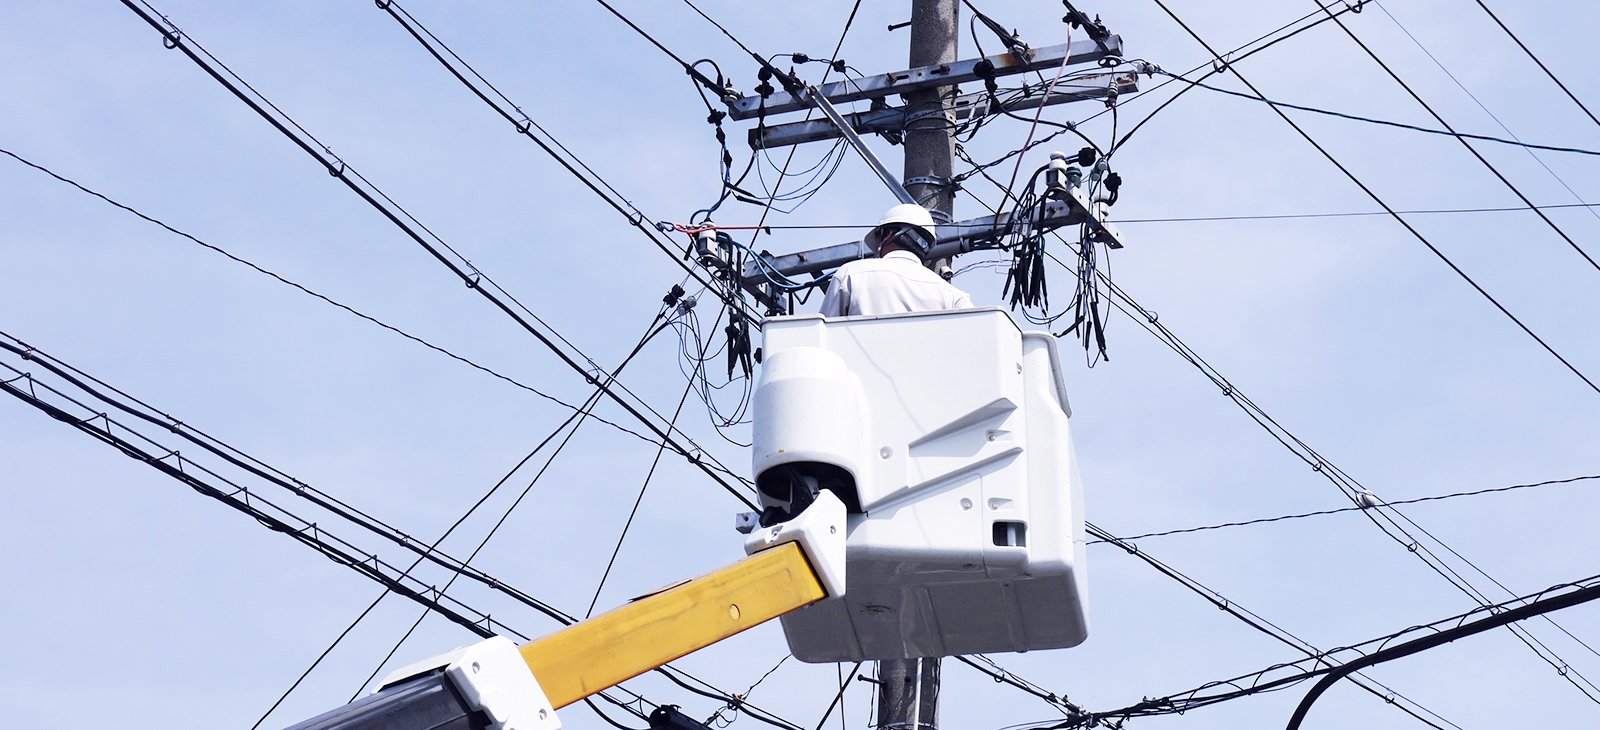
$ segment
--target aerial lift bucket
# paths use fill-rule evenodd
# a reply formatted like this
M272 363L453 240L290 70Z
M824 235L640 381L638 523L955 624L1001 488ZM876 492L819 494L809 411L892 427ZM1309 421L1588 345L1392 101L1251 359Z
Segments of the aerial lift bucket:
M753 460L762 502L761 527L782 523L825 489L846 504L846 593L805 606L780 617L793 655L807 662L851 661L1061 648L1079 645L1088 635L1081 487L1068 424L1070 410L1054 337L1046 332L1023 332L1000 307L937 312L837 318L809 315L769 318L763 325L763 364L753 403Z

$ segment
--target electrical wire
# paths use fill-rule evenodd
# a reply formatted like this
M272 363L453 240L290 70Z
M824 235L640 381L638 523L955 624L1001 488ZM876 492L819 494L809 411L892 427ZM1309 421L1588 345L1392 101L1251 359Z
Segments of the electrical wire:
M595 607L641 504L665 449L664 444L657 452L639 490L638 495L630 510L589 605L585 613L585 618L592 616ZM692 380L685 388L672 418L674 423L679 416L693 387ZM692 310L681 310L686 314L692 313ZM712 328L716 327L715 321Z
M1277 114L1375 202L1387 212L1431 252L1510 320L1599 395L1600 387L1540 337L1461 269L1440 250L1358 178L1280 109L1271 107ZM1173 13L1162 0L1153 1L1209 52L1216 56L1215 51L1186 24ZM1235 69L1235 76L1258 96L1264 96L1241 74Z
M1447 581L1481 605L1489 603L1486 595L1476 589L1465 577L1409 535L1405 528L1383 511L1363 513L1386 534L1414 554ZM1399 215L1391 213L1406 229L1524 330L1596 391L1600 389L1512 315ZM1592 690L1600 690L1581 675L1568 670L1566 662L1525 631L1513 626L1510 630L1539 656L1559 670L1561 675L1592 700L1600 702ZM1309 453L1300 452L1271 427L1269 432L1331 480L1354 503L1359 504L1358 490L1353 479L1323 459L1297 439L1292 440ZM1394 211L1279 108L1272 107L1275 112L1386 211ZM1185 23L1161 0L1153 0L1159 7L1214 57L1216 52ZM1254 94L1264 96L1236 69L1235 74ZM1246 409L1252 417L1265 416L1264 411ZM1479 572L1484 572L1468 560L1467 565ZM1231 389L1225 386L1224 393L1231 393ZM1387 525L1379 518L1387 518ZM1267 424L1258 418L1258 423Z
M1385 5L1374 0L1374 4L1403 32L1448 77L1487 115L1511 138L1520 142L1520 140L1499 117L1492 113L1484 103L1474 94L1430 51L1422 44L1420 40L1391 13ZM1530 149L1527 153L1581 204L1587 202L1539 156ZM1600 219L1600 213L1589 207L1589 211L1596 219Z
M230 252L83 185L56 172L24 158L8 150L0 148L0 153L76 188L115 207L119 208L168 231L301 292L460 362L536 395L569 410L577 412L581 409L513 378L375 318ZM659 442L611 421L595 416L595 419L617 430L652 444Z
M1600 156L1600 151L1570 147L1562 147L1529 143L1498 137L1430 128L1386 120L1372 118L1313 107L1268 99L1257 95L1247 94L1214 86L1185 78L1180 75L1157 69L1154 73L1182 81L1193 86L1236 97L1265 103L1272 106L1310 112L1350 120L1437 135L1491 142L1530 149ZM1533 208L1532 203L1527 201L1527 208Z
M1123 540L1091 523L1085 523L1085 529L1090 535L1121 548L1130 555L1144 562L1247 626L1303 654L1312 662L1335 666L1339 663L1328 656L1331 652L1325 652L1295 635L1159 560L1138 546ZM1443 730L1442 726L1418 713L1423 713L1457 730L1463 730L1460 726L1383 684L1362 675L1356 675L1362 679L1356 683L1368 692L1437 730ZM1119 715L1115 713L1090 713L1091 719L1096 716Z
M592 383L600 382L595 372L604 372L597 364L468 261L330 151L290 118L152 7L146 0L121 0L124 4L163 35L165 45L179 50L286 136L323 165L326 169L381 213L473 290L477 292L537 339L568 366ZM705 461L718 462L698 447L693 450L684 447L639 409L652 410L644 402L635 405L608 387L604 392L616 403L737 499L753 509L754 504L745 493L728 482ZM554 339L560 339L573 353L557 345ZM442 248L456 255L456 261L445 255ZM586 368L577 358L590 364Z
M626 219L634 227L687 273L706 284L700 273L680 260L676 252L657 236L659 224L645 225L650 219L633 203L564 145L437 36L394 0L385 0L376 4L391 16L447 70L470 91L502 117L513 124L517 133L536 143L543 151ZM702 76L696 76L706 84L711 83Z
M459 599L417 579L371 553L333 535L323 524L303 519L241 485L97 410L38 381L34 376L1 362L0 367L16 376L0 380L0 389L195 489L320 552L331 559L377 581L395 592L418 602L485 639L500 633L527 640L531 637L462 603ZM318 505L459 575L469 577L568 626L577 619L435 549L422 549L414 538L386 534L379 524L366 524L355 515L335 509L326 502L314 500ZM0 348L43 366L88 395L205 447L189 435L201 433L181 421L160 419L137 411L89 386L72 373L83 375L31 346L0 341ZM654 670L695 694L726 701L734 696L669 665ZM746 708L753 718L786 730L800 730L797 726L754 706ZM46 402L38 391L54 394L88 414L80 418ZM297 480L284 487L303 497L318 490ZM269 473L229 460L250 473L274 481ZM149 445L143 447L113 431L121 430ZM226 490L210 484L207 475L227 485Z
M1407 84L1364 42L1341 20L1333 18L1334 23L1354 42L1441 125L1454 134L1455 130ZM1473 135L1455 135L1464 147L1517 197L1524 205L1533 206L1533 202L1475 148L1467 142L1467 138L1479 138ZM1535 214L1555 232L1595 270L1600 272L1600 265L1552 220L1541 211L1535 210ZM1536 145L1521 145L1531 149L1555 149ZM1586 151L1585 154L1600 154ZM1559 151L1579 151L1569 149Z
M1123 219L1117 220L1118 224L1237 221L1328 218L1347 217L1390 216L1390 212L1380 211L1307 214L1251 215L1198 217ZM1531 210L1526 206L1512 207L1447 209L1401 210L1394 212L1405 215L1516 212ZM1600 209L1600 204L1581 203L1532 206L1541 210L1575 208Z
M1479 7L1483 9L1495 22L1540 68L1591 120L1600 126L1600 119L1583 104L1553 73L1500 19L1482 0L1475 0Z
M1129 541L1242 526L1261 524L1370 509L1364 505L1340 508L1218 524L1148 533L1122 537L1123 541ZM1401 500L1382 500L1381 504L1389 507L1502 492L1589 480L1600 479L1600 474L1576 477L1470 491ZM1088 544L1098 544L1106 541L1096 540Z
M1320 455L1306 456L1300 450L1310 448L1292 435L1281 431L1281 427L1190 348L1160 323L1155 313L1139 305L1118 286L1102 274L1096 274L1099 281L1113 296L1112 305L1150 332L1197 368L1255 421L1298 456L1310 463L1323 464ZM1236 604L1153 559L1129 542L1123 549L1150 563L1160 571L1178 581L1248 625L1302 651L1314 652L1310 645L1285 632L1258 616L1240 611ZM992 211L996 209L968 191L969 196ZM1318 472L1332 479L1331 471L1318 468ZM1006 192L998 182L989 179L1002 193ZM1064 264L1050 254L1051 259L1066 268ZM1100 536L1111 541L1108 532ZM1386 694L1368 689L1378 696Z
M528 462L565 430L566 435L547 457L544 463L518 496L504 511L493 526L462 563L470 564L505 523L572 439L600 401L601 393L597 388L585 401L582 409L567 418L545 437L504 476L499 480L433 543L434 548L451 534L491 498ZM638 343L613 371L613 375L619 374L652 339L670 326L671 319L662 324L662 319L668 316L670 309L664 305L652 319ZM356 691L357 697L428 615L426 608L417 619ZM442 590L448 592L460 576L456 574L451 576Z
M1149 698L1129 707L1102 713L1091 713L1090 718L1051 725L1052 730L1086 726L1095 719L1110 717L1130 718L1183 713L1199 708L1267 692L1278 691L1316 677L1338 676L1370 666L1380 659L1406 655L1490 628L1506 625L1559 608L1567 607L1600 598L1600 575L1550 587L1542 591L1486 606L1420 626L1411 626L1389 634L1292 662L1276 664L1258 671L1224 680L1209 682L1194 689L1157 698ZM1234 687L1229 691L1206 695L1201 693L1219 687ZM1421 634L1420 638L1398 644L1394 642L1413 634ZM1335 655L1355 655L1347 662L1335 661Z

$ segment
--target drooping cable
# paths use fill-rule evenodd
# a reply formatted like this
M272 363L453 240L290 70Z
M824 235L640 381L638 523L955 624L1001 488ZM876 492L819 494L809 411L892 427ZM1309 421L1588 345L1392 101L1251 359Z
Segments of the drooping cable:
M1437 121L1454 135L1458 141L1526 206L1533 207L1534 203L1495 166L1468 142L1468 138L1482 139L1478 136L1459 134L1429 105L1386 63L1339 18L1331 19L1388 75ZM1536 215L1597 271L1600 271L1600 264L1585 251L1558 225L1541 211L1533 210ZM1533 145L1521 145L1533 149L1555 149L1548 147ZM1587 155L1598 153L1584 151ZM1493 139L1498 143L1506 140ZM1578 150L1561 149L1570 152Z
M1451 129L1436 129L1403 123L1367 117L1325 109L1279 101L1227 89L1188 79L1180 75L1157 69L1154 73L1172 78L1190 85L1211 91L1267 104L1272 106L1303 111L1355 121L1465 140L1475 140L1491 142L1533 150L1553 151L1595 156L1600 156L1600 151L1578 148L1527 143L1519 140L1455 131ZM1525 209L1537 209L1532 203L1524 198Z
M1366 510L1372 506L1357 505L1348 507L1225 523L1155 532L1121 537L1125 541L1134 541L1142 539L1260 524ZM1390 507L1518 490L1551 485L1572 483L1580 481L1600 479L1600 475L1588 475L1569 478L1438 495L1402 500L1375 500L1374 506L1379 503ZM1088 544L1096 544L1105 541L1092 541Z
M143 212L87 187L52 170L24 158L6 149L0 148L0 153L10 157L29 167L36 169L60 181L203 247L299 291L428 348L575 412L581 409L513 378L375 318L252 262L176 228ZM595 420L649 443L658 443L648 437L608 420L594 415Z
M473 290L477 292L537 339L569 367L593 384L600 381L603 370L556 331L519 303L476 267L427 229L275 106L246 84L151 6L147 0L121 0L124 4L161 33L166 47L178 49L237 97L324 166L328 171L381 213ZM647 404L634 404L607 386L606 395L737 499L754 509L754 504L745 493L728 482L705 461L715 459L699 448L686 448L640 409L650 410ZM556 343L559 338L571 352ZM455 255L454 259L444 254L445 249Z
M1591 120L1600 126L1600 119L1583 104L1524 43L1505 24L1482 0L1475 0L1479 7L1483 9L1495 22L1546 74Z
M1431 252L1526 334L1599 395L1600 387L1525 324L1452 261L1438 248L1384 201L1369 187L1358 178L1280 109L1271 107L1285 121L1359 188L1387 212ZM1161 0L1152 0L1210 53L1216 56L1216 52L1185 23ZM1235 69L1235 76L1258 96L1265 96Z

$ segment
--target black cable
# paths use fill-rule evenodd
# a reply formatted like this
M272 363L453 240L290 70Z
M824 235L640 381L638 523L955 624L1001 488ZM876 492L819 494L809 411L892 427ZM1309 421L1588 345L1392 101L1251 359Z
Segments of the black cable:
M1375 62L1421 106L1463 144L1466 149L1488 169L1527 206L1534 206L1533 202L1502 173L1479 152L1467 142L1467 138L1484 139L1499 142L1508 141L1471 135L1455 134L1455 130L1383 61L1378 57L1374 51L1340 20L1333 18L1334 22ZM1533 211L1592 267L1600 272L1600 265L1552 220L1541 211ZM1532 145L1521 145L1535 149L1555 150L1555 148ZM1597 154L1592 152L1569 149L1563 149L1555 151L1581 152L1588 154Z
M211 498L249 516L268 528L310 547L337 563L350 568L386 586L389 590L431 607L443 616L485 639L502 631L527 638L522 634L451 597L428 598L430 587L420 584L416 589L407 584L405 574L394 577L385 572L400 572L374 554L362 551L317 525L305 520L236 484L231 483L174 451L158 457L128 439L114 434L113 426L138 436L137 432L101 413L80 418L46 402L36 392L41 387L86 410L92 410L48 386L40 384L32 375L0 363L19 377L0 382L0 389L56 419L82 431ZM224 490L201 478L200 474L207 474L228 484L230 489ZM18 380L27 380L30 389L25 391L13 383ZM451 601L455 608L443 605L445 600ZM480 618L469 618L463 611L474 614ZM156 443L141 435L141 439L151 444ZM95 426L96 421L104 422L106 426Z
M1312 645L1158 560L1137 546L1122 540L1091 523L1086 523L1085 528L1089 534L1116 545L1208 601L1221 610L1250 627L1306 655L1308 659L1335 665L1323 652ZM1409 708L1389 700L1390 695L1402 699L1443 722L1460 730L1458 725L1374 680L1362 677L1377 688L1360 685L1373 695L1384 699L1413 717L1439 730L1443 730L1439 725L1419 715ZM1094 713L1098 715L1115 715L1120 713Z
M1120 288L1102 274L1096 275L1113 296L1112 305L1155 335L1187 361L1194 365L1271 435L1296 455L1310 463L1323 464L1323 459L1297 438L1285 431L1281 436L1282 427L1246 398L1202 358L1156 320L1156 315L1138 304ZM1234 603L1145 554L1135 545L1128 543L1124 549L1142 559L1248 625L1308 654L1317 651L1311 645L1253 614L1248 617L1235 611L1242 610ZM993 213L996 209L974 195L974 199ZM1329 470L1318 468L1319 472L1339 484ZM1423 710L1454 727L1458 727L1431 711ZM1003 193L1005 186L991 180ZM1138 311L1141 316L1135 317L1129 306ZM1100 536L1115 542L1106 532ZM1377 697L1384 694L1370 689ZM1311 455L1302 454L1302 449Z
M420 583L409 574L337 537L319 525L303 519L239 485L225 479L201 465L142 436L145 441L167 453L159 458L111 432L113 427L138 435L135 431L101 413L84 418L75 417L43 401L32 392L41 387L92 413L96 411L48 386L41 385L30 375L0 362L0 366L17 374L15 378L0 381L0 389L99 439L208 496L249 515L268 528L287 535L317 550L336 562L380 582L392 591L408 597L484 638L503 633L526 640L531 638L433 587ZM449 557L435 550L422 551L409 537L397 542L453 571L475 579L568 625L577 620L478 570L440 561ZM54 359L30 347L18 348L0 341L0 348L37 362L90 395L182 435L191 428L178 422L162 423L100 394L48 360ZM671 666L655 670L695 694L726 701L733 696ZM751 717L786 730L800 730L797 726L757 708L749 707ZM196 475L206 473L227 483L231 490L218 489ZM679 675L709 686L715 693L687 684ZM25 379L30 387L26 392L13 383ZM263 505L285 516L281 518L264 510ZM93 422L102 420L107 426L98 429ZM309 490L309 486L296 482L299 487ZM246 466L247 471L262 475Z
M993 669L987 668L972 660L969 656L955 654L954 658L999 683L1006 684L1047 702L1070 718L1077 715L1086 715L1087 711L1055 693L1046 691L1000 667L987 657L980 654L978 656L991 665Z
M1549 353L1576 375L1596 393L1600 393L1600 386L1593 382L1494 298L1384 201L1280 109L1272 107L1278 115L1363 191L1451 269ZM1163 0L1153 1L1209 52L1216 55L1213 49L1167 7ZM1264 95L1235 69L1235 75L1253 92L1260 96Z
M1344 676L1380 662L1408 655L1486 630L1558 609L1600 598L1600 575L1550 587L1537 593L1518 597L1419 626L1411 626L1389 634L1293 662L1276 664L1258 671L1224 680L1209 682L1192 690L1144 700L1132 706L1113 711L1095 713L1081 721L1056 724L1053 728L1073 727L1112 717L1130 718L1184 713L1194 709L1266 692L1277 691L1319 676ZM1360 655L1345 664L1334 661L1332 655L1353 652ZM1421 638L1397 644L1390 643L1413 632L1425 635ZM1231 691L1208 695L1199 694L1215 687L1234 687ZM1267 676L1292 669L1301 670L1268 680ZM1487 617L1469 621L1480 614Z
M240 257L220 247L197 238L164 222L7 150L0 148L1 153L48 175L173 233L304 293L442 354L534 394L577 413L579 408L510 377L393 326ZM630 429L596 416L597 421L652 444L657 442Z
M560 622L571 623L571 618L559 610L532 597L477 569L470 568L460 561L442 552L421 547L420 541L381 521L212 437L188 424L163 413L159 418L143 412L90 386L77 376L105 385L100 381L30 346L0 342L0 348L37 363L71 383L75 387L116 409L166 430L241 469L312 503L447 570L462 574ZM0 336L22 343L10 335L0 331Z
M507 481L567 427L572 426L566 438L555 448L524 491L513 503L475 550L463 561L463 565L470 564L505 520L560 453L599 400L600 394L598 390L588 397L580 410L567 418L520 460L440 536L429 549L434 549L498 492ZM652 320L640 340L633 349L612 372L618 375L654 336L664 330L671 323L655 326L667 312L665 306ZM395 644L384 658L356 691L356 697L370 683L428 615L426 608L415 622ZM451 577L442 590L447 591L453 586L459 574ZM418 566L413 564L411 570Z
M631 526L648 488L665 449L664 444L657 452L654 458L627 518L598 584L590 604L585 613L585 618L591 616ZM691 380L686 386L671 420L674 424L681 413L695 382ZM720 314L719 319L713 323L713 330L720 321ZM708 340L705 346L711 345Z
M1340 15L1350 12L1358 12L1365 0L1352 4L1338 0L1325 5L1319 3L1319 11L1314 11L1273 31L1247 43L1222 56L1216 56L1210 64L1212 68L1200 80L1226 72L1234 64L1326 22L1330 19L1324 17L1240 55L1235 56L1239 51L1287 28L1304 21L1340 2L1345 7L1333 14ZM1183 88L1134 125L1115 145L1118 149L1147 122L1193 87ZM1173 81L1169 80L1146 92L1142 92L1133 98L1139 98L1158 90ZM1192 74L1208 64L1202 64L1187 72ZM1080 124L1107 112L1103 111L1083 120Z
M604 0L596 0L600 4L644 38L684 68L685 72L693 77L704 86L714 90L721 94L725 91L698 71L693 65L686 62L624 15ZM384 7L385 2L380 2L380 7Z
M840 702L849 686L850 681L854 679L863 663L858 660L855 664L849 676L842 681L838 691L826 709L814 730L821 730L834 709Z
M377 6L385 10L447 70L476 96L502 117L513 124L518 133L534 142L548 155L625 218L675 263L704 285L709 285L701 273L682 261L677 251L659 238L654 225L646 225L648 219L641 210L538 123L423 24L393 0L386 0ZM469 78L467 74L478 80L504 104L499 103Z
M1469 636L1535 616L1542 616L1553 611L1578 605L1600 598L1600 583L1568 593L1530 602L1525 605L1501 611L1493 611L1490 616L1400 644L1386 647L1371 654L1326 672L1324 678L1315 685L1297 707L1288 725L1288 730L1297 730L1313 702L1329 687L1352 672L1381 663L1409 656Z
M1187 79L1180 75L1161 70L1155 72L1197 87L1224 94L1265 103L1273 106L1315 113L1355 121L1456 138L1464 140L1469 139L1491 142L1530 149L1600 156L1600 151L1570 147L1561 147L1528 143L1516 140L1477 134L1457 132L1451 129L1443 130L1366 117L1313 107L1277 101L1250 94L1230 90ZM1534 210L1533 204L1525 198L1526 208Z
M391 592L386 589L363 610L307 668L297 678L264 713L249 729L256 730L288 697L309 675L368 614ZM353 696L347 703L355 701ZM416 566L415 562L412 567Z
M1391 214L1383 211L1307 214L1256 215L1169 218L1119 219L1117 224L1144 223L1205 222L1260 220L1303 219L1349 217L1386 216ZM1404 215L1481 213L1500 212L1518 212L1534 209L1548 210L1552 209L1579 208L1591 209L1600 207L1600 204L1577 203L1569 204L1488 208L1446 209L1402 210L1394 212Z
M1273 517L1156 532L1122 537L1126 541L1220 529L1224 528L1269 523L1287 520L1365 510L1371 508L1362 506L1347 507ZM1600 475L1589 475L1563 479L1461 492L1402 500L1382 501L1381 505L1390 506L1412 504L1515 490L1595 479L1600 479ZM1097 540L1088 544L1095 544L1106 542Z
M481 284L486 282L505 294L502 289L474 266L470 274L442 253L411 225L402 220L400 216L416 220L332 153L319 153L307 140L315 141L309 134L303 139L230 80L193 50L191 45L213 58L174 26L170 29L131 0L121 1L161 34L167 47L178 49L231 92L328 169L330 173L343 182L449 269L470 288L475 290L543 344L568 366L592 383L598 383L596 377L551 339L551 334L573 347L552 328L540 321L550 332L549 336ZM608 397L674 448L682 456L699 468L721 487L752 509L756 508L749 498L715 472L697 455L677 443L669 433L663 431L632 404L607 387L605 391ZM278 114L291 124L291 120L279 110ZM580 357L590 360L574 347ZM381 196L389 205L378 202ZM442 239L431 236L442 244ZM150 3L139 0L148 7Z
M1401 216L1392 213L1392 209L1370 189L1280 109L1272 107L1274 111L1325 157L1376 202L1388 212L1431 251L1442 260L1528 334L1600 394L1600 388L1569 363L1477 284ZM1455 571L1425 547L1419 549L1419 544L1414 538L1407 541L1410 536L1399 524L1380 511L1378 515L1389 519L1390 524L1400 531L1406 538L1394 534L1380 522L1378 517L1369 512L1364 514L1393 539L1405 546L1450 583L1471 597L1481 605L1488 603L1486 597ZM1566 662L1556 663L1559 658L1531 636L1512 627L1513 633L1543 659L1560 669ZM1215 51L1185 23L1161 0L1153 0L1157 5L1209 52L1215 55ZM1572 676L1582 677L1575 672L1564 671L1560 674L1592 700L1600 702L1599 698L1582 687ZM1334 468L1319 456L1315 463L1316 470L1321 472L1328 466L1327 472L1337 472L1337 477L1353 482L1346 475ZM1265 96L1236 70L1236 74L1242 83L1259 96ZM1341 486L1347 497L1359 503L1355 494L1347 487ZM1339 484L1333 473L1324 474ZM1246 410L1254 418L1257 411ZM1585 678L1583 682L1595 687ZM1546 657L1544 653L1549 653L1551 657ZM1296 439L1300 446L1305 446ZM1272 432L1274 436L1278 437L1276 432Z
M1547 75L1560 88L1591 120L1600 126L1600 119L1595 116L1553 73L1488 7L1482 0L1474 0L1496 23Z
M1061 130L1017 150L1012 151L993 161L980 165L968 159L968 163L980 169L985 169L995 166L1016 155L1025 153L1049 141L1068 130ZM1228 64L1235 63L1277 44L1328 20L1323 18L1232 59ZM1318 13L1314 11L1236 48L1222 57L1231 57L1243 50ZM1164 109L1174 101L1175 97L1166 100L1154 111L1139 122L1121 138L1125 141L1157 113ZM1140 92L1119 102L1119 106L1150 95L1174 81L1168 80L1151 89ZM1081 125L1108 113L1108 108L1076 122L1073 126ZM1339 15L1353 10L1361 4L1352 5L1342 0L1334 0L1329 5L1336 3L1345 5L1345 9L1338 11ZM1213 65L1213 73L1219 73L1229 67L1228 65L1217 66L1221 63L1220 57L1208 65ZM956 176L964 180L978 169ZM1188 73L1194 73L1209 64L1200 64ZM1077 133L1092 145L1097 145L1081 133ZM1186 87L1178 93L1180 95L1190 87ZM1207 73L1202 79L1213 74Z
M598 708L589 698L585 697L582 701L598 716L606 722L619 730L649 730L649 728L641 729L632 728L622 724L614 720Z

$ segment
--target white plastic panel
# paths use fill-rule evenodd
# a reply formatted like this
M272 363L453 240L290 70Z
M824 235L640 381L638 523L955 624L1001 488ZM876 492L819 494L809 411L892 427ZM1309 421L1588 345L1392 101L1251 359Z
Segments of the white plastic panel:
M793 653L803 661L824 662L1060 648L1079 644L1087 635L1081 494L1070 438L1068 402L1053 339L1048 333L1022 333L1001 308L985 308L931 313L828 319L815 315L771 318L763 326L765 365L755 393L753 461L758 475L773 464L814 460L846 468L855 478L861 512L848 515L846 548L848 593L787 614L782 620Z

